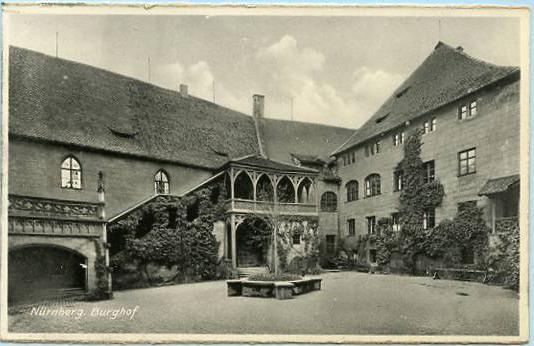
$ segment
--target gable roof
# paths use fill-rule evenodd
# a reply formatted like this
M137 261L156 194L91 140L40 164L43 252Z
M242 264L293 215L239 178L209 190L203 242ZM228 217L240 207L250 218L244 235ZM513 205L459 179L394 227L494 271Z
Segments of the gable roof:
M494 65L472 57L463 52L460 47L454 48L446 44L439 42L432 53L424 61L395 91L374 114L358 131L352 135L348 141L336 150L333 154L338 154L380 134L400 126L406 122L445 105L473 92L511 75L519 72L519 67L506 67Z
M10 47L9 56L9 115L9 135L61 143L173 162L215 170L231 158L258 152L258 146L253 118L247 115L192 96L182 97L179 93L101 69L16 47Z
M266 155L271 159L283 162L292 162L292 155L297 155L303 157L313 157L327 161L332 151L341 146L355 130L352 129L319 124L294 121L262 118L260 121L261 125L261 137Z
M318 171L310 168L298 166L277 161L267 158L262 157L258 155L249 155L244 157L236 159L230 160L228 164L224 166L234 163L239 165L276 171L283 172L308 173L317 174Z

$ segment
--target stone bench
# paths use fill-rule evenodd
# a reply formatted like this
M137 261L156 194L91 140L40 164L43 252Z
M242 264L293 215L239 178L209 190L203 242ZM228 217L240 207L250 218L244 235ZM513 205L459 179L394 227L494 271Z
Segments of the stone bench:
M274 282L275 293L275 297L280 300L287 299L291 299L293 295L292 291L294 287L294 284L290 282Z
M241 280L227 280L227 295L230 296L241 296L242 294L242 289Z
M276 282L270 281L250 281L245 279L239 280L227 280L227 292L228 296L266 297L275 297L278 299L289 299L294 295L298 295L321 289L322 278L311 278L292 281L280 281Z

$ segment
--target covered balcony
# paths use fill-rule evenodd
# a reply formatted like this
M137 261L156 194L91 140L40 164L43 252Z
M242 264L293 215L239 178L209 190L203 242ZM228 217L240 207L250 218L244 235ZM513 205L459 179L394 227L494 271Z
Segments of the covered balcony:
M251 213L275 213L283 215L291 215L314 216L318 215L317 188L317 170L285 164L257 156L246 156L248 157L230 161L225 168L225 184L229 198L226 203L227 212L244 214Z

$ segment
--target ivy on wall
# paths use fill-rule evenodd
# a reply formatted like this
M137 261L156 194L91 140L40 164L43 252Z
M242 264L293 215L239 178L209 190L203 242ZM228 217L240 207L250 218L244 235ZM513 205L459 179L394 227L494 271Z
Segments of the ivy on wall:
M425 210L429 208L435 208L441 204L444 194L443 185L437 180L425 183L424 168L421 158L421 131L417 130L407 137L404 147L404 158L398 163L397 170L403 171L403 188L400 195L400 216L401 230L399 238L399 250L402 255L404 264L410 272L414 273L416 258L425 251L425 231L423 228L423 218Z
M139 269L142 273L147 284L154 284L148 269L149 264L157 264L177 268L177 274L172 281L198 281L216 278L218 245L213 230L213 223L224 218L223 202L225 194L225 190L220 182L198 190L184 197L168 196L159 196L149 204L125 217L109 227L113 253L111 260L111 265L116 272L120 272L126 265L137 263Z

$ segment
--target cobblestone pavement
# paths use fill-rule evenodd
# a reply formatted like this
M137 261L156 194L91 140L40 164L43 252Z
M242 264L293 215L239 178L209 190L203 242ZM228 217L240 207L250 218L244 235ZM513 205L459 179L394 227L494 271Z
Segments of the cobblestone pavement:
M373 275L351 272L323 274L323 290L309 293L289 300L237 297L226 297L226 285L224 281L208 282L115 292L114 300L97 302L76 302L47 306L36 306L32 316L31 309L8 316L10 332L48 332L71 333L79 332L124 333L225 333L250 334L254 333L271 334L422 334L445 335L455 334L488 335L514 335L518 333L518 299L514 292L498 287L476 283L390 275ZM71 312L71 316L39 316L39 312L63 309L64 314Z

